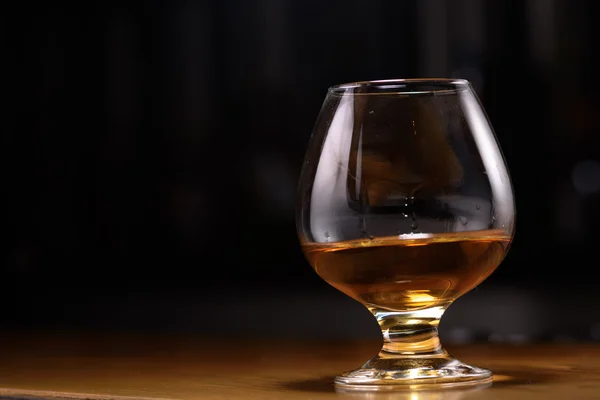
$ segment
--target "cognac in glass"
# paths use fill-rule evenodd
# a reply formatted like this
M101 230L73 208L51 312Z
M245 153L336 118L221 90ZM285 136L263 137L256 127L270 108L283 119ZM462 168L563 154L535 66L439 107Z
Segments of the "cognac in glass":
M414 79L359 82L334 86L329 88L309 143L300 179L297 212L297 228L303 252L318 275L335 288L363 304L374 316L382 330L383 346L380 353L356 370L340 374L334 381L345 390L419 389L479 385L491 382L491 371L461 363L445 351L440 343L437 327L444 312L453 301L478 285L496 269L507 253L515 231L515 212L512 185L502 153L485 111L468 81L453 79Z

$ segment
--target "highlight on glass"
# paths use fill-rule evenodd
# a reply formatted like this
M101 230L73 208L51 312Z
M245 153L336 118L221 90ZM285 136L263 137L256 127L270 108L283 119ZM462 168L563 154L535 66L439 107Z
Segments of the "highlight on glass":
M363 304L373 315L381 329L383 340L382 350L357 370L342 373L335 378L336 387L345 390L370 390L488 385L493 377L490 371L463 363L444 350L438 336L440 318L452 302L478 285L496 269L506 255L515 232L515 210L512 184L499 144L480 101L468 81L457 79L401 79L350 83L329 87L307 149L298 188L297 229L303 252L316 273L334 288Z

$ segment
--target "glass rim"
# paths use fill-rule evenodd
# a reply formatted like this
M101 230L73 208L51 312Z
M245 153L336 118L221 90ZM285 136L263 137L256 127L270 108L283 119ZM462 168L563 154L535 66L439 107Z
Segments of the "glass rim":
M408 79L393 79L373 80L359 81L339 84L328 87L328 92L336 94L365 95L398 94L400 95L421 94L432 94L455 93L470 88L470 83L467 79L455 78L412 78ZM352 90L361 89L358 93Z

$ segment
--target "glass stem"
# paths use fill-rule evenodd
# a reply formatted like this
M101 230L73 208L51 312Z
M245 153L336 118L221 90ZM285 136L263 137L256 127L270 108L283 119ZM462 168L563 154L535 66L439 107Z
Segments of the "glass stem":
M401 312L369 308L375 317L382 331L383 341L383 346L379 356L380 358L410 356L440 356L446 354L441 345L438 334L438 328L439 322L444 312L448 305L443 306L438 306L425 309Z

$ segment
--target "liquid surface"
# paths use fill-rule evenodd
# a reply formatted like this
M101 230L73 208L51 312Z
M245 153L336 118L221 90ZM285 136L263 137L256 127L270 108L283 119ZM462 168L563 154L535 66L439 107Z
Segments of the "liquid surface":
M303 245L303 250L308 260L321 278L339 290L369 307L397 311L410 311L448 304L476 286L491 274L504 258L512 237L501 230L479 231L423 235L407 235L329 243L312 243Z

